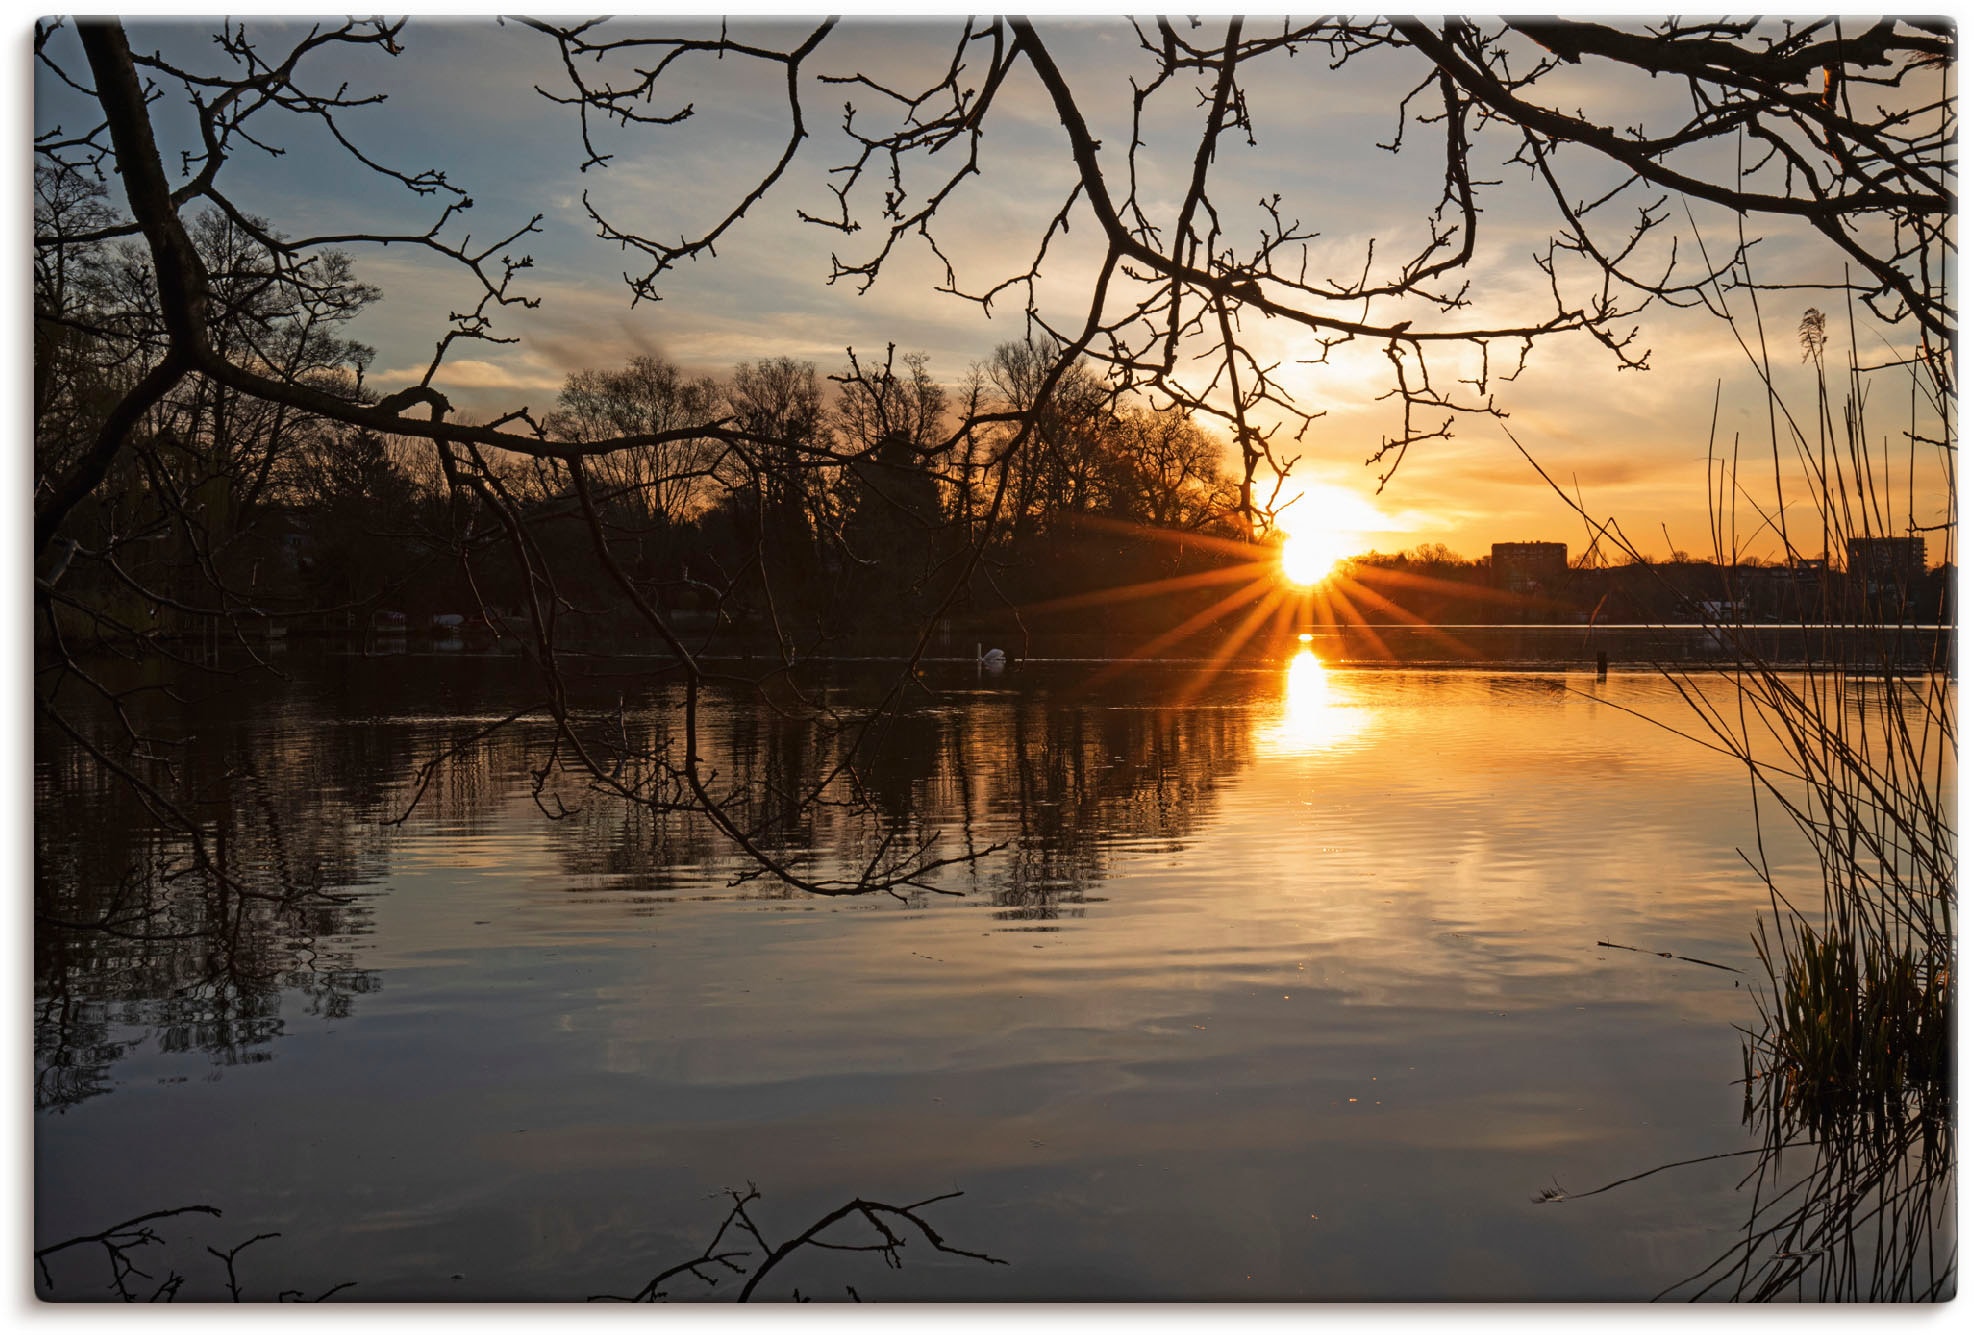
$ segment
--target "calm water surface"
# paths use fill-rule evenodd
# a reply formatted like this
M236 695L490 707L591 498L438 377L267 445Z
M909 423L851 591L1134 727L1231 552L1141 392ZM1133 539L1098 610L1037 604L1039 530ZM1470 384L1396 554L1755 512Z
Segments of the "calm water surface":
M197 736L182 764L235 868L349 897L297 909L176 892L157 878L174 852L125 794L44 733L36 758L42 914L69 922L151 894L183 937L161 944L41 928L37 935L37 1232L42 1244L166 1206L210 1202L226 1212L180 1259L189 1295L219 1293L224 1274L201 1248L279 1231L240 1259L249 1298L355 1280L349 1298L570 1298L626 1292L702 1247L725 1211L718 1188L758 1183L763 1229L783 1237L855 1195L902 1204L959 1189L927 1215L954 1244L1007 1259L1001 1268L909 1249L901 1272L859 1256L819 1256L777 1272L775 1295L990 1299L1648 1297L1713 1259L1744 1221L1737 1160L1676 1169L1586 1200L1533 1204L1544 1187L1581 1192L1670 1161L1743 1148L1738 1025L1752 1021L1750 934L1767 898L1737 852L1754 842L1747 779L1728 761L1652 722L1688 727L1686 707L1659 678L1324 671L1312 661L1228 677L1183 706L1156 680L1080 697L1047 682L994 691L956 677L893 727L869 773L882 827L953 850L1006 846L941 881L963 895L820 901L733 880L744 865L693 821L629 812L562 777L539 805L530 792L546 734L519 725L443 764L411 819L394 827L424 763L514 706L508 665L487 659L290 663L295 685L210 684L166 721ZM826 752L814 719L728 702L711 721L711 762L757 795L811 778ZM775 838L820 869L869 847L873 832L842 813L789 811ZM58 1296L93 1296L95 1260L58 1275ZM659 729L665 711L631 691L628 724ZM1771 826L1766 852L1786 876L1800 848ZM1725 970L1598 946L1599 940L1710 960Z

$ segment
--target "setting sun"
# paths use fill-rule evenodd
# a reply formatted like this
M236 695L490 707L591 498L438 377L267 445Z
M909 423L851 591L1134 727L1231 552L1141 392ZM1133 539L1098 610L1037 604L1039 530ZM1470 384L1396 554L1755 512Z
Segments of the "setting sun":
M1292 585L1321 585L1340 562L1363 550L1366 535L1394 527L1392 520L1353 491L1315 481L1298 491L1294 499L1275 511L1275 525L1281 529L1281 575Z
M1278 512L1276 522L1286 536L1280 555L1283 576L1292 583L1305 586L1319 584L1331 575L1338 563L1362 549L1363 529L1382 527L1382 517L1358 496L1341 488L1319 484L1306 487Z
M1327 578L1344 554L1331 534L1297 533L1288 535L1281 549L1282 572L1288 580L1299 585L1313 585Z

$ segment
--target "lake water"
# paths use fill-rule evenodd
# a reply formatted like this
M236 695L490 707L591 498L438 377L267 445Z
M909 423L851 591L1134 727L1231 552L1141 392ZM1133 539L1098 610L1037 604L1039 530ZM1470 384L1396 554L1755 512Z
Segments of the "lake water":
M224 1295L224 1268L203 1250L278 1231L237 1258L247 1298L356 1282L345 1298L569 1299L626 1293L705 1246L727 1210L721 1187L759 1186L753 1216L774 1243L856 1196L900 1205L959 1190L923 1213L952 1245L1005 1259L1002 1267L907 1246L898 1271L865 1254L809 1252L775 1273L760 1296L903 1298L1648 1298L1713 1260L1745 1224L1744 1159L1675 1168L1586 1200L1533 1201L1756 1142L1742 1121L1740 1025L1754 1022L1752 933L1767 895L1739 855L1756 837L1746 774L1668 727L1690 728L1688 708L1658 676L1326 671L1313 660L1228 674L1201 690L1145 672L1080 693L1080 669L997 684L960 672L914 694L866 772L874 814L750 806L774 847L817 870L866 855L880 833L991 853L940 874L956 895L817 899L734 878L749 865L694 818L629 811L563 773L532 794L549 733L525 720L441 763L416 810L397 826L423 765L525 702L515 661L461 656L305 659L286 685L249 677L141 699L140 726L193 735L177 771L239 885L321 888L285 904L168 876L182 849L60 737L43 731L37 749L37 1247L153 1210L206 1202L225 1216L168 1219L153 1255L186 1275L182 1297ZM831 755L824 720L722 697L708 705L707 762L755 797L799 788ZM648 733L667 726L667 699L630 675L592 682L583 702ZM100 1297L108 1271L79 1249L58 1258L53 1297ZM1769 863L1812 890L1799 843L1769 824ZM158 910L130 935L67 931L56 923L130 917L140 903ZM676 1296L732 1295L679 1277Z

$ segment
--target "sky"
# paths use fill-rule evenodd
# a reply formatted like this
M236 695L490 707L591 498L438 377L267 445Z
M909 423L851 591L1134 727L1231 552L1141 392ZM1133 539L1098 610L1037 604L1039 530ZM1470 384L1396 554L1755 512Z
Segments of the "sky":
M950 386L1024 330L1019 293L991 308L938 292L940 262L923 241L906 238L869 291L829 281L832 255L865 259L882 228L845 235L800 219L834 212L830 173L855 155L841 128L843 103L856 102L859 126L880 123L884 101L863 87L810 84L803 93L811 135L786 176L716 248L665 278L660 301L634 304L623 276L644 272L639 257L598 236L582 198L622 228L666 239L703 231L758 179L780 151L787 121L778 75L735 60L682 65L651 109L694 109L684 124L599 132L609 164L584 170L576 114L536 90L567 90L552 41L517 25L464 17L410 21L396 60L374 52L325 59L317 80L388 93L387 102L345 116L351 138L395 168L441 168L476 200L464 229L481 242L544 215L517 286L542 304L501 314L498 330L518 343L457 347L434 382L471 416L549 407L568 374L654 353L710 375L763 355L813 360L826 375L891 344L928 354L933 375ZM1245 341L1319 417L1283 455L1298 458L1287 491L1310 488L1308 511L1347 528L1358 546L1388 551L1434 542L1477 556L1495 541L1551 539L1583 551L1586 525L1531 466L1530 457L1598 519L1615 518L1647 553L1709 552L1709 456L1742 455L1750 494L1772 498L1770 422L1745 350L1710 314L1659 308L1635 320L1651 369L1628 370L1580 335L1539 342L1518 380L1493 386L1505 419L1462 417L1451 439L1417 444L1387 483L1367 460L1396 425L1388 364L1376 344L1348 347L1320 366L1307 330L1250 320ZM1247 84L1256 144L1225 140L1211 179L1230 236L1251 234L1267 193L1313 232L1312 265L1354 275L1374 237L1379 258L1416 251L1437 190L1441 148L1430 129L1413 125L1404 152L1384 152L1417 69L1392 58L1354 61L1337 71L1309 57L1271 67ZM1034 77L1023 72L1002 94L987 125L980 170L943 207L933 233L966 290L982 290L1024 268L1073 182L1064 133ZM268 140L281 156L241 155L223 178L234 199L290 234L426 226L434 207L357 167L318 132L297 125ZM368 376L381 392L419 380L450 312L473 299L459 274L408 247L352 247L360 276L385 294L351 330L378 351ZM1489 191L1471 279L1477 317L1531 312L1547 297L1529 259L1555 227L1545 204L1507 167ZM1148 77L1128 24L1105 18L1044 24L1115 171L1129 133L1130 79ZM818 52L815 75L888 72L907 82L943 65L958 31L958 19L851 19ZM1197 135L1197 90L1183 82L1150 105L1138 182L1149 211L1174 216ZM1042 271L1036 300L1052 321L1072 321L1090 300L1094 230L1088 212L1072 212ZM1813 380L1796 353L1795 327L1806 305L1830 306L1836 293L1779 294L1763 314L1780 384L1800 416L1814 403ZM1756 255L1762 277L1834 284L1842 265L1817 244L1772 225ZM1611 121L1648 118L1663 90L1584 75L1566 92ZM135 46L210 64L209 25L149 19L130 25ZM36 128L79 116L73 96L37 71ZM1736 520L1746 554L1772 558L1778 547L1744 499ZM764 45L804 33L815 20L745 21ZM1937 520L1941 493L1923 473L1913 488L1919 523ZM1701 207L1690 225L1721 247L1734 220ZM1610 183L1610 168L1585 162L1571 184L1588 195ZM1902 341L1866 321L1859 342L1870 357ZM875 224L881 180L853 195L853 213ZM183 113L159 119L168 143L186 135ZM264 25L270 47L300 30L278 19ZM1904 428L1902 408L1871 427L1879 436ZM1508 146L1484 141L1477 162L1501 161ZM666 20L625 20L610 30L650 31Z

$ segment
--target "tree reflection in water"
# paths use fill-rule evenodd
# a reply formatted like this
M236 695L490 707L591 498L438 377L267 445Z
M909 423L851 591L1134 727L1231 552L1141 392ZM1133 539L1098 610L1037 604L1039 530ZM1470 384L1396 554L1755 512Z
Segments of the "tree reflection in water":
M196 818L204 849L166 830L129 786L105 780L84 754L42 737L37 749L35 935L37 1107L65 1107L105 1091L113 1064L147 1035L164 1052L202 1051L226 1065L266 1060L282 1028L285 997L313 1016L339 1017L378 980L356 964L352 939L367 929L369 911L357 892L383 875L382 833L347 801L335 766L322 763L343 748L312 746L308 736L272 738L251 725L219 718L171 757L190 798L180 807Z
M1042 694L994 694L954 697L897 714L860 737L839 737L826 715L790 715L761 707L732 707L722 716L720 769L731 777L732 809L776 856L809 868L867 861L896 846L931 844L944 854L993 854L955 866L929 889L986 894L1004 918L1046 920L1076 912L1120 845L1174 848L1210 813L1216 786L1252 756L1248 720L1240 713L1137 703L1095 704ZM584 883L666 892L704 885L709 872L736 878L747 874L690 814L594 802L583 807L561 849L565 866ZM815 788L832 775L869 803L816 801ZM796 892L761 880L752 893L784 900ZM923 903L926 888L904 896Z
M368 665L331 665L303 684L236 682L204 700L150 695L142 731L177 738L170 762L204 838L205 862L125 784L110 782L71 740L44 731L37 748L35 1023L37 1107L63 1108L107 1091L114 1066L138 1045L207 1053L221 1065L263 1061L275 1054L286 1006L331 1019L345 1015L381 978L360 965L359 938L370 930L370 896L388 891L396 819L418 798L405 830L440 828L455 836L500 832L521 821L544 834L576 893L733 894L784 900L796 892L764 880L694 813L635 805L599 793L544 759L546 729L485 726L512 707L498 678L435 686L401 663L388 674ZM924 903L932 892L988 896L999 918L1036 923L1077 914L1122 847L1176 851L1211 812L1217 786L1251 758L1250 718L1240 710L1163 705L1155 686L1095 703L1048 691L934 694L868 728L843 725L826 690L804 711L729 701L710 711L700 745L720 780L729 814L778 857L822 872L857 866L909 845L974 856L901 897ZM662 687L638 703L594 711L587 725L653 754L678 743Z

